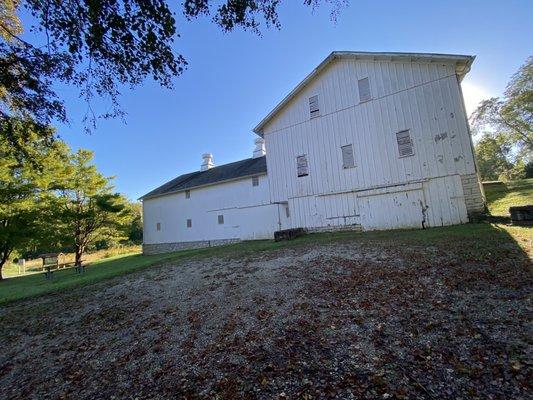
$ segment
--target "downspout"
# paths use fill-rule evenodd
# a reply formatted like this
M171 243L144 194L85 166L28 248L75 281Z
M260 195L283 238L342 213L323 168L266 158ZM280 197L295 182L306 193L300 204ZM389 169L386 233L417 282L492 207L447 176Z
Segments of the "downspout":
M278 230L283 230L281 229L282 227L280 213L280 203L277 203L276 206L277 206L278 220Z

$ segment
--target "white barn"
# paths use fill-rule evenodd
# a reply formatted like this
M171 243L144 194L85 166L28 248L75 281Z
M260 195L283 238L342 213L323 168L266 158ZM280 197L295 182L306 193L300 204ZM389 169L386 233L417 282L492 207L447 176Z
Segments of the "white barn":
M142 197L144 216L144 253L153 253L193 247L207 246L242 240L271 238L276 230L302 227L312 231L350 229L364 230L427 227L466 223L469 215L484 211L484 197L478 177L460 83L474 60L473 56L401 53L333 52L273 109L253 130L259 136L253 158L213 168L211 155L206 154L200 171L180 176Z

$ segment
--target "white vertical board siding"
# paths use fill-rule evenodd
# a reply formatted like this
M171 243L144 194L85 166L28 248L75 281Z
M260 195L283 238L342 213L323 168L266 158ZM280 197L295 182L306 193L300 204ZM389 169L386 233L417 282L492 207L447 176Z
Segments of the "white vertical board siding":
M366 230L404 228L418 228L427 227L443 226L464 223L468 221L461 183L459 174L445 177L431 179L421 183L404 185L389 189L362 192L358 194L361 226Z
M458 174L444 177L430 179L415 183L352 192L318 196L306 196L289 199L289 205L291 209L291 218L288 224L282 229L300 227L315 228L360 225L366 230L409 228L422 228L424 222L424 227L433 227L464 223L468 221L460 177Z
M190 190L190 198L185 198L185 192L181 192L143 200L143 220L144 244L165 243L226 239L261 239L272 238L274 231L279 230L279 206L270 202L268 179L266 175L261 175L259 179L259 186L253 186L251 177ZM218 224L218 215L224 215L224 224ZM192 228L187 228L187 219L192 219ZM161 230L157 232L156 227L157 222L161 222Z
M365 61L344 59L334 61L326 68L268 122L263 131L269 152L267 156L271 198L275 202L288 202L292 218L285 224L292 227L321 227L360 224L366 229L385 229L403 227L420 227L425 216L425 226L437 226L466 222L466 211L459 175L475 173L472 149L454 64L406 62ZM413 153L400 158L396 133L409 130ZM369 78L371 100L360 104L358 79ZM307 154L309 176L297 177L296 156ZM355 167L343 168L342 146L352 145ZM309 114L309 97L315 95L320 99L320 116L310 119ZM386 189L371 195L373 188L396 188ZM419 182L413 189L412 182Z
M467 213L460 176L458 175L449 176L433 179L424 184L424 190L425 200L428 207L427 212L427 226L442 226L465 223L468 222Z
M359 212L358 208L357 197L355 193L341 193L323 196L306 196L289 199L289 207L291 211L291 216L287 227L293 228L298 227L314 228L355 225L359 225Z
M291 198L327 194L382 185L402 183L448 175L473 173L474 165L466 121L460 99L460 92L453 65L392 62L366 62L338 59L327 68L268 123L263 132L269 152L267 156L272 200L276 202L287 201ZM408 129L413 140L414 156L398 157L396 133ZM372 100L359 105L357 78L369 76ZM353 144L356 167L343 170L341 146ZM308 154L309 176L297 178L295 158L301 154ZM320 99L321 116L310 120L308 105L309 94L318 94Z
M416 189L414 190L390 193L368 196L360 198L361 218L361 226L366 230L405 228L418 228L422 227L421 222L423 218L422 207L424 203L424 194L422 189Z

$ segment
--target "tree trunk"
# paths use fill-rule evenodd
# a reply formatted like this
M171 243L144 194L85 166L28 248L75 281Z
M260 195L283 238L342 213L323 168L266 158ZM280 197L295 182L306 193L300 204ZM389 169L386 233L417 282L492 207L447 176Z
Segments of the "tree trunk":
M8 252L2 252L0 258L0 281L2 281L4 279L2 273L3 267L4 265L7 261L11 252L10 251Z
M75 265L77 266L81 264L83 252L84 252L84 246L82 245L76 245L75 254Z

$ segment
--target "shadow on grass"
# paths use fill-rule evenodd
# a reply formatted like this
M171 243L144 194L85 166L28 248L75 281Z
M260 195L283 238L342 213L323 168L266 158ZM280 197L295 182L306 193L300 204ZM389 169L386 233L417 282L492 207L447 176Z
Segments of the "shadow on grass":
M140 254L119 256L92 263L83 275L77 275L74 269L54 272L53 281L46 281L43 274L12 278L0 282L0 305L47 294L59 293L94 284L105 280L139 271L148 268L162 267L166 264L180 262L195 257L223 257L236 258L256 255L263 252L310 246L357 242L360 244L369 243L374 246L389 245L422 246L450 246L456 250L458 258L466 262L474 260L490 262L498 262L510 257L521 263L529 259L527 252L531 252L531 228L505 227L482 223L417 230L378 231L372 232L342 232L311 234L289 241L275 242L271 240L248 241L226 246L187 250L173 253L145 256Z

